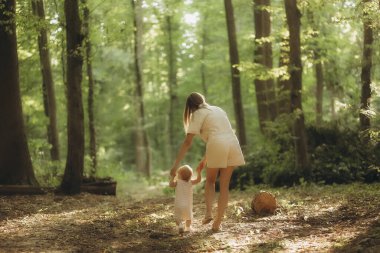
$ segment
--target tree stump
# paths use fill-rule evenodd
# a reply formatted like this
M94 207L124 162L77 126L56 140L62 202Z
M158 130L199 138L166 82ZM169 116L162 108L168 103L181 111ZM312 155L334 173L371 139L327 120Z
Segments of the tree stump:
M274 214L277 207L277 203L276 199L271 193L263 191L259 192L261 193L256 194L251 203L251 207L254 212L258 214L263 215Z

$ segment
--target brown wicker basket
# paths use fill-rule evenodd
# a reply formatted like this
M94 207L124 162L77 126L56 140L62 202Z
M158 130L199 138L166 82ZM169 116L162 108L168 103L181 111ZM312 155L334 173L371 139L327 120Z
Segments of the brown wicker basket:
M270 214L274 214L277 207L277 203L276 199L271 193L263 191L259 192L261 193L256 194L251 203L251 207L253 211L261 215Z

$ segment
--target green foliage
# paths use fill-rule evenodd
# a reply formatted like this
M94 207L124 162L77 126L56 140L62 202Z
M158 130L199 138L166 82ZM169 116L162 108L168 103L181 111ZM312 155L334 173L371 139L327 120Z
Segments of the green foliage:
M231 88L225 15L223 1L197 1L149 0L143 1L144 33L143 77L146 124L153 161L154 179L150 182L134 174L135 164L134 134L136 118L134 97L133 48L133 23L130 2L94 0L88 2L90 10L90 37L93 47L92 63L95 81L95 121L98 145L99 175L110 176L128 184L132 182L147 187L165 181L157 178L160 171L167 171L172 163L174 154L168 146L170 124L174 124L176 140L174 149L179 148L184 136L181 121L181 116L185 98L189 92L198 91L205 93L209 103L221 106L228 114L233 126L235 125ZM303 71L303 108L307 124L314 180L329 183L339 183L357 181L369 182L379 180L379 130L373 129L365 134L370 137L367 144L357 130L360 95L360 77L362 46L362 24L363 10L372 19L374 29L379 28L379 8L368 5L362 5L360 1L325 1L309 0L299 2L302 18L301 40ZM63 1L45 1L46 21L37 21L31 13L30 1L18 1L17 20L18 49L23 110L30 149L36 173L41 183L55 186L63 170L66 147L65 48L65 35L63 9ZM299 184L303 178L294 168L293 134L289 131L294 115L282 115L274 123L267 123L266 139L259 133L255 93L252 79L288 78L285 67L279 69L280 46L284 44L283 38L287 34L283 1L271 1L272 35L265 39L272 41L273 53L273 69L266 69L251 62L255 45L252 6L243 0L235 0L234 5L240 61L242 94L248 136L247 165L235 170L231 186L243 189L250 184L265 183L277 186ZM46 28L49 34L49 42L57 102L58 127L62 162L55 164L50 164L46 128L47 118L44 113L42 98L42 88L37 45L37 28ZM176 122L168 122L169 101L167 52L168 48L167 25L165 17L171 15L173 23L173 43L176 50L177 66L177 94L179 103L175 111ZM319 128L314 127L315 109L315 69L314 49L319 51L324 70L325 83L323 107L324 122L335 122ZM372 73L373 96L370 111L373 126L379 125L380 119L377 115L380 107L380 100L376 93L379 88L379 71ZM184 162L192 164L197 162L204 152L204 144L198 139L194 143ZM375 38L373 60L375 69L380 62L379 43ZM83 85L84 102L87 94L87 83L84 78ZM201 66L204 70L206 89L202 85ZM89 165L87 154L85 172ZM330 109L334 104L335 110Z
M357 130L351 130L340 127L334 124L325 124L324 126L316 127L312 125L307 127L307 131L309 150L311 161L312 176L311 180L317 183L325 183L323 184L362 182L370 183L380 181L380 157L379 130L371 129L369 134L364 135ZM251 151L250 155L247 159L247 164L235 170L231 182L231 188L238 188L242 190L253 183L257 184L262 183L268 184L274 186L290 186L304 182L302 173L295 170L293 144L289 135L282 131L280 126L275 132L275 126L280 124L273 123L271 127L271 141L267 139L265 145L260 146Z
M313 127L308 127L308 133L312 162L312 168L315 181L329 184L334 183L347 183L355 181L374 182L380 180L380 172L379 168L380 160L380 150L378 142L371 143L365 138L361 138L359 131L343 129L333 125L334 126L326 126L317 128ZM379 131L371 130L374 133Z

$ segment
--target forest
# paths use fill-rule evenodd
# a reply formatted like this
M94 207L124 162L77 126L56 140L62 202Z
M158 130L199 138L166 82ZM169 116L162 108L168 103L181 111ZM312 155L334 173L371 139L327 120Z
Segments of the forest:
M86 252L375 252L380 249L380 67L380 0L223 0L216 1L188 0L131 0L127 1L79 0L0 0L0 251L11 252L71 251ZM234 170L230 185L231 194L224 232L212 234L197 221L204 213L203 184L194 188L195 231L183 238L172 231L175 224L171 216L174 193L168 186L170 169L185 136L182 120L186 98L192 92L202 93L209 104L219 106L226 111L243 151L246 164ZM277 199L277 212L270 216L261 216L251 211L251 199L260 190L270 191ZM195 167L205 154L205 144L197 137L183 162ZM100 181L111 185L110 196L91 193L85 185Z

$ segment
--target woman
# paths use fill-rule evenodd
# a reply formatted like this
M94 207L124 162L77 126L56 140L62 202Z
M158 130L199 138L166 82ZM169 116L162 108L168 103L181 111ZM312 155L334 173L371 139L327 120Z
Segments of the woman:
M207 224L213 220L212 213L212 204L215 193L215 183L219 172L220 192L218 203L218 210L211 229L215 232L219 231L225 210L228 204L229 188L230 178L235 167L246 164L237 138L234 133L226 113L220 108L216 106L212 106L206 103L204 96L199 93L193 92L187 98L183 116L183 122L186 133L185 139L179 151L176 159L171 171L171 175L174 176L179 165L191 145L194 136L199 135L206 144L206 153L203 159L207 164L206 177L205 193L206 213L202 223Z

